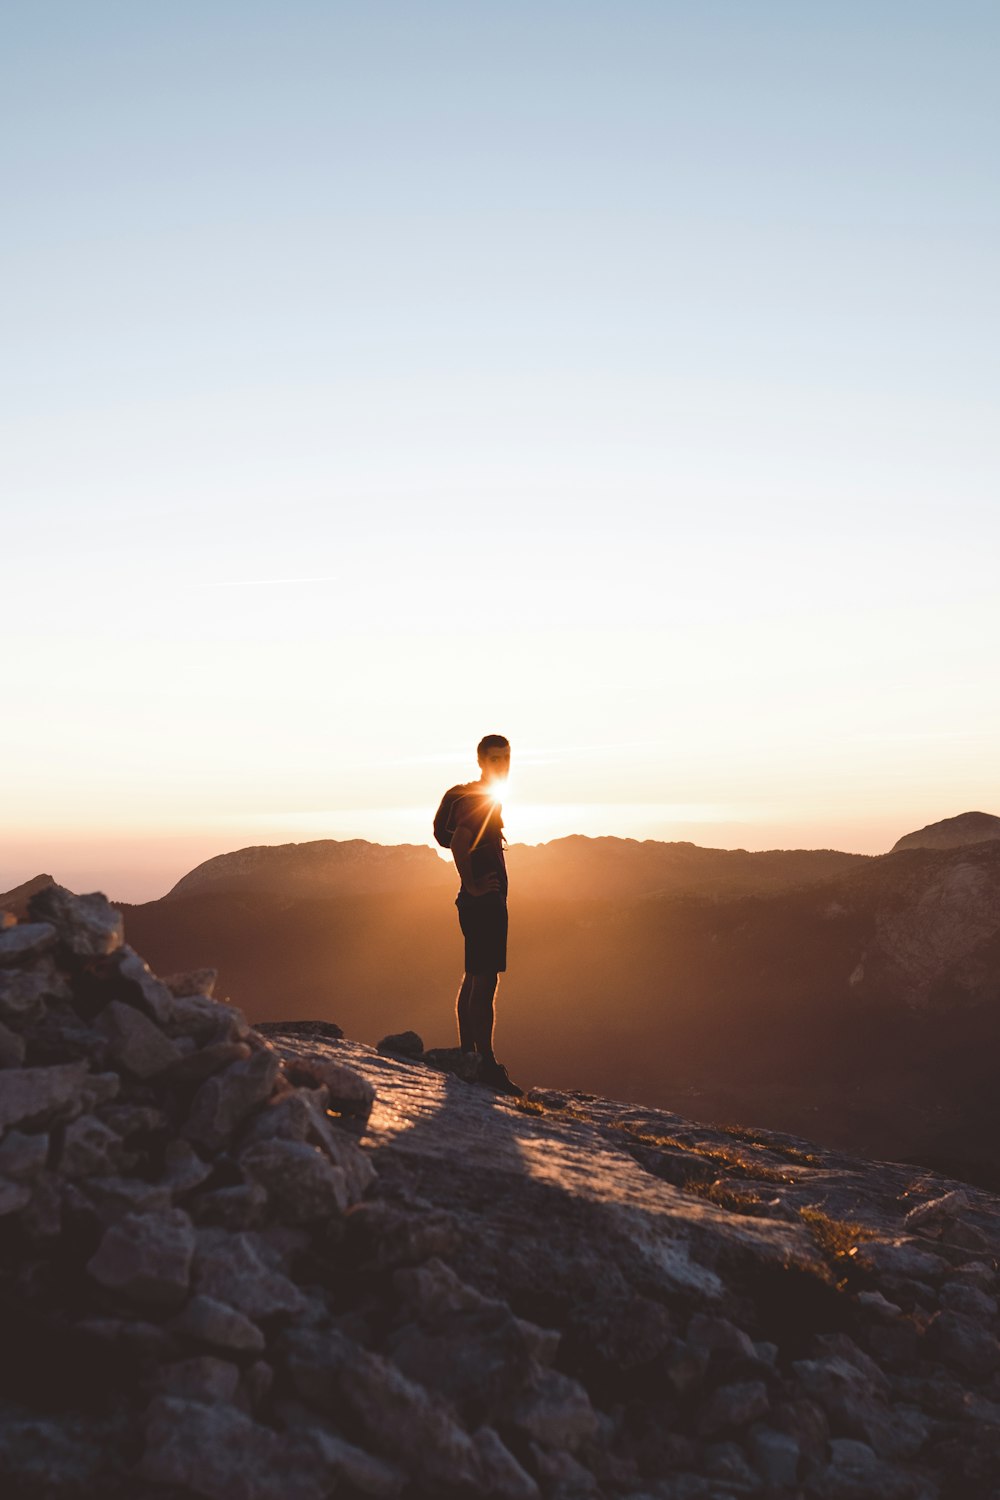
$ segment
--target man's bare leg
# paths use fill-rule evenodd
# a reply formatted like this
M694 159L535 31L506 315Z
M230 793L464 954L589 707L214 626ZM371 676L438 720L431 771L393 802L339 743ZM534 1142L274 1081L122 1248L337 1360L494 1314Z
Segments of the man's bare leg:
M471 997L475 976L465 973L456 1001L456 1011L459 1034L459 1044L462 1052L475 1052L475 1038L471 1007Z
M498 973L470 975L472 982L469 1004L472 1037L477 1050L487 1064L496 1063L493 1050L494 1010L494 999L498 983Z

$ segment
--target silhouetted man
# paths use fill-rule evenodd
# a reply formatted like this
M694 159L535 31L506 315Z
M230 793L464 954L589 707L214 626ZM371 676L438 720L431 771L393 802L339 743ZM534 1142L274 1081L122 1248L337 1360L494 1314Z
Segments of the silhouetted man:
M465 971L456 1004L460 1046L464 1052L478 1052L482 1059L481 1080L499 1092L520 1095L523 1091L511 1081L505 1067L497 1061L493 1051L494 1003L499 974L505 971L508 927L507 883L500 795L510 767L510 743L502 735L486 735L476 748L481 775L478 781L453 787L445 794L435 820L435 833L451 850L462 884L455 902L465 943Z

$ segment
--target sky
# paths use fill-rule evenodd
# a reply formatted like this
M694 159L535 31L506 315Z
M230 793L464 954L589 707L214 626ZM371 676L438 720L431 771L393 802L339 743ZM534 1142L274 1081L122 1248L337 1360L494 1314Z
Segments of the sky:
M476 775L475 743L490 731L512 740L507 836L532 843L576 831L756 849L805 845L881 853L909 829L973 808L1000 813L998 316L1000 11L991 3L606 0L348 4L331 0L35 1L0 19L0 184L6 209L0 285L0 891L38 873L129 901L158 897L199 860L250 844L353 837L424 844L443 788Z

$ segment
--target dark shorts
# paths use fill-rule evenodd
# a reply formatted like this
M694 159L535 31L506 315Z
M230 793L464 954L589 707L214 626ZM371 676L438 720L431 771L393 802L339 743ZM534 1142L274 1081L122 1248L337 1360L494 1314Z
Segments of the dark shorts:
M505 972L508 925L507 901L501 892L490 892L477 898L460 891L456 901L461 929L465 939L465 973L470 974L490 974Z

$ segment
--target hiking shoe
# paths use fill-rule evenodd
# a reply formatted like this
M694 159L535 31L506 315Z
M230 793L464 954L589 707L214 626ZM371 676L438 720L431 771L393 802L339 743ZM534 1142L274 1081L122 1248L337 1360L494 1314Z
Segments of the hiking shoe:
M479 1081L492 1088L495 1092L519 1097L523 1095L524 1091L512 1081L504 1065L498 1062L484 1064L479 1076Z

